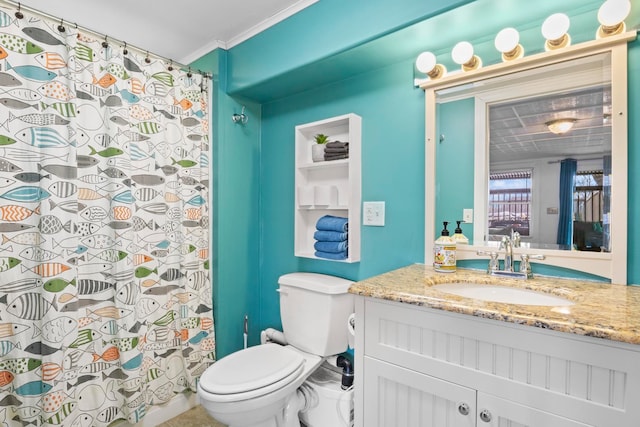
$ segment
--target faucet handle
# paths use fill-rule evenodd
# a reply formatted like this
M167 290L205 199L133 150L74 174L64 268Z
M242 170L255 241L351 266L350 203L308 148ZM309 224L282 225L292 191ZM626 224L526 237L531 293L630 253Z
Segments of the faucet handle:
M531 271L530 262L529 263L530 256L527 254L521 254L520 257L521 260L520 265L520 272L527 272Z
M495 271L499 270L498 252L488 251L477 251L476 254L480 256L489 256L490 258L489 264L488 267L488 273L491 273L491 271Z
M511 240L514 247L520 247L521 239L520 233L516 231L512 231L512 235Z
M479 256L491 256L497 252L489 251L485 251L479 250L475 253Z
M530 261L530 259L534 259L541 260L545 259L545 255L537 255L521 254L520 256L521 260L519 269L521 273L526 273L528 277L532 277L532 271Z
M506 236L502 236L501 243L500 241L499 249L506 249L507 246L511 241L509 237L509 236L504 235Z

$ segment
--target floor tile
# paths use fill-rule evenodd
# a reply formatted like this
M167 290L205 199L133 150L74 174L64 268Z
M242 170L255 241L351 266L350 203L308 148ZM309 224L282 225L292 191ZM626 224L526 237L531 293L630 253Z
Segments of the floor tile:
M158 427L226 427L226 425L222 424L210 417L202 407L199 405L186 412L159 425Z

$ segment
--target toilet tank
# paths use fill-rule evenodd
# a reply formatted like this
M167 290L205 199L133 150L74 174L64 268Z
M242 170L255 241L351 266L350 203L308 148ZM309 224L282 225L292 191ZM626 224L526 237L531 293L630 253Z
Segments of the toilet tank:
M348 289L353 282L339 277L314 273L291 273L279 277L280 309L283 331L286 339L289 344L303 351L321 356L328 356L338 354L347 350L348 344L348 318L354 310L354 300L353 295L348 293Z

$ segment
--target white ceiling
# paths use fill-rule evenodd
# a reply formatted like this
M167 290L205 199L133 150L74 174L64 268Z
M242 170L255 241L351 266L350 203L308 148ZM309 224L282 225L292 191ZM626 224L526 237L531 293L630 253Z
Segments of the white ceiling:
M609 118L611 103L611 86L599 86L585 89L510 102L490 107L489 121L490 125L490 154L492 162L550 157L576 156L583 157L611 152L611 128ZM546 125L548 121L562 118L569 118L577 120L572 130L562 135L557 135L550 132Z
M111 0L107 2L100 0L19 0L22 5L54 16L63 20L128 43L143 50L185 64L189 63L218 47L228 49L292 15L314 3L318 0L160 0ZM1 1L3 7L15 5L17 3Z

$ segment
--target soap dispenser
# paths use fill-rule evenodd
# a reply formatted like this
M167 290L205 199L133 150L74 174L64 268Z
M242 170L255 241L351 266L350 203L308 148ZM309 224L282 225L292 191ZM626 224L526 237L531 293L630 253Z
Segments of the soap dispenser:
M462 221L456 221L457 225L457 226L452 237L458 246L462 244L467 245L469 244L469 239L464 235L460 226L460 225Z
M447 229L448 222L444 221L443 224L444 228L441 232L441 236L435 241L434 248L434 268L436 272L451 273L456 271L456 241L449 235L449 231Z

